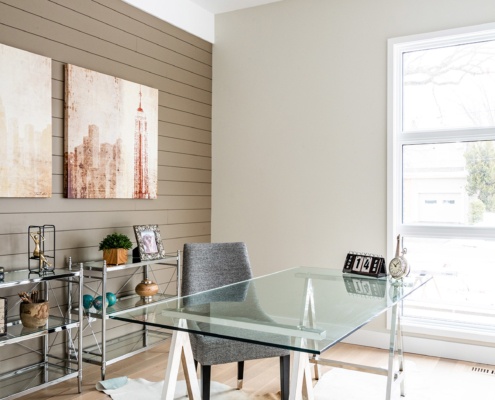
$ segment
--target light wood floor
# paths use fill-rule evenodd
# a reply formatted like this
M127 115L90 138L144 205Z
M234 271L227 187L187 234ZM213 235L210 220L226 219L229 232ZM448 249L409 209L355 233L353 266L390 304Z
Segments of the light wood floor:
M130 378L144 378L151 381L163 380L168 354L168 343L109 366L107 370L106 379L122 376L126 376ZM109 400L108 396L96 390L95 385L100 379L100 367L84 363L83 374L83 389L81 394L77 393L77 381L73 379L23 397L22 400L42 400L46 399L67 400L73 399L96 400ZM254 394L278 393L279 389L279 366L277 358L246 362L245 369L244 390ZM388 354L385 350L340 343L328 351L325 356L337 360L343 360L366 365L381 366L386 365ZM428 370L433 374L447 374L453 371L466 371L466 385L469 385L469 379L474 375L471 371L477 364L453 360L409 354L405 354L406 359L412 361L421 368ZM212 367L212 379L230 386L235 387L236 383L236 364L227 364ZM495 366L482 366L491 370L495 369ZM327 371L329 367L322 367L323 372Z

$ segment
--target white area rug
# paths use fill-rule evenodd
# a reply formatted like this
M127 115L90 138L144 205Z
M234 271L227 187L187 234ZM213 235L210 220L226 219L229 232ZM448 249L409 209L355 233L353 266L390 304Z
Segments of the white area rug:
M148 381L144 379L133 379L122 377L99 382L96 386L97 390L103 391L114 400L159 400L162 392L163 381L155 382ZM211 398L215 400L246 400L250 399L249 393L237 390L226 385L213 381L211 384ZM186 400L188 399L185 381L178 381L174 398L178 400Z
M397 391L392 399L417 400L495 400L495 375L465 371L454 371L449 375L437 376L421 370L413 363L406 364L406 397L402 399ZM314 388L315 400L384 400L386 391L386 378L382 376L339 369L333 369L323 375ZM112 400L160 400L163 381L151 382L144 379L130 379L123 377L97 383L97 389L111 396ZM211 382L211 398L215 400L248 400L277 399L278 395L254 396L245 391L240 391L218 382ZM175 399L188 400L187 392L184 380L177 383ZM469 374L469 385L466 385L466 374Z

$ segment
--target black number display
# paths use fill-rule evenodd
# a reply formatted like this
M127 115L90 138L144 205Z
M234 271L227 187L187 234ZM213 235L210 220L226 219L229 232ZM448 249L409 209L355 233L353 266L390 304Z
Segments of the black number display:
M343 272L369 276L374 277L379 277L386 276L385 259L379 255L375 255L366 253L349 252L346 257Z

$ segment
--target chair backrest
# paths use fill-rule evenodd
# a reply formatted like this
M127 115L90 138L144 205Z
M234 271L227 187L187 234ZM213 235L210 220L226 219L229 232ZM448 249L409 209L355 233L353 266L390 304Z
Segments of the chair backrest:
M236 242L232 243L189 243L184 245L183 254L182 283L182 295L187 295L246 280L252 278L252 274L246 245L242 242Z

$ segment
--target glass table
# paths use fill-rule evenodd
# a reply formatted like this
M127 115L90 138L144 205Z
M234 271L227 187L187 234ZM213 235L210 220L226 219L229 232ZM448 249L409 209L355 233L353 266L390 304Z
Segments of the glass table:
M168 400L173 399L179 366L182 361L190 398L201 399L188 333L196 333L294 350L289 399L300 399L304 393L308 399L313 399L311 370L310 365L315 364L314 372L318 379L318 364L357 370L387 376L386 400L390 400L393 387L399 385L404 396L404 374L400 312L402 301L432 278L427 275L414 275L395 282L386 278L370 278L347 274L332 269L301 267L282 271L196 294L172 299L143 306L130 312L119 314L111 317L119 320L174 330L162 398ZM391 310L389 362L386 369L341 362L320 358L321 354L387 310Z

